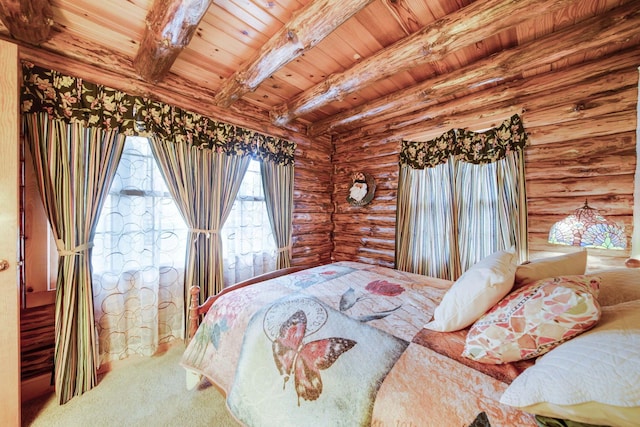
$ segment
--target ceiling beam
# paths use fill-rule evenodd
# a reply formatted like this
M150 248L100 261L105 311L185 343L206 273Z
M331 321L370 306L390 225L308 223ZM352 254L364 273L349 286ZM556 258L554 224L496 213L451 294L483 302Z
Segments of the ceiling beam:
M167 74L180 53L190 42L202 18L213 0L155 0L146 17L146 28L133 64L136 71L145 81L155 83L162 80Z
M51 28L53 24L53 15L51 7L50 0L4 0L0 2L0 20L7 28L14 39L34 45L38 45L48 40L51 36Z
M616 46L616 40L623 40L638 36L637 29L640 24L640 10L632 2L597 16L593 17L569 27L523 45L503 51L445 75L428 79L418 84L309 125L309 135L317 135L341 127L357 128L371 123L406 115L412 112L437 104L441 100L467 91L491 86L496 82L507 82L520 78L523 72L531 68L532 64L537 67L549 64L578 52L593 51L610 46Z
M577 0L478 0L463 8L431 23L418 32L397 42L356 64L344 72L331 75L324 81L303 92L288 102L273 109L271 115L275 125L284 125L289 121L338 100L375 82L426 63L443 59L451 52L478 42L528 20L539 14L552 12L575 2Z
M215 98L215 105L227 107L247 93L252 92L265 80L275 72L319 43L339 26L374 0L316 0L295 14L293 18L262 46L250 60L223 83Z

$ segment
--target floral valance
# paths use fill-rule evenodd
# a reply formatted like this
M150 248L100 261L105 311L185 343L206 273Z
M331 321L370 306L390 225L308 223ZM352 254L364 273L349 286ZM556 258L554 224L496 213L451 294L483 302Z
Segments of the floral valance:
M284 165L293 164L296 144L287 140L266 135L234 125L217 121L202 115L184 110L180 108L139 96L133 96L112 88L88 82L80 78L65 75L58 72L37 67L32 64L23 63L22 113L46 112L51 118L71 122L81 122L88 127L101 127L107 130L117 129L125 135L158 136L166 141L187 142L201 148L213 149L235 155L249 155Z
M474 132L461 129L453 129L430 141L422 142L402 141L400 156L400 164L404 164L416 169L423 169L445 163L450 156L469 163L480 164L491 163L502 159L510 152L523 149L527 142L527 136L519 115L514 115L500 126L484 132Z

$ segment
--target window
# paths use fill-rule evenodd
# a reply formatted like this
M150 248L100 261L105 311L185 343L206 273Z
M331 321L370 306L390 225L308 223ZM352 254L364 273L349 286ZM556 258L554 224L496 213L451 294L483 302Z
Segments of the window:
M168 189L155 160L148 139L139 137L128 137L114 180L100 215L95 234L92 255L94 306L101 362L124 358L132 354L151 355L157 350L158 344L182 337L184 320L184 269L188 229ZM267 213L261 178L260 163L252 160L244 178L230 214L221 231L223 250L225 286L275 269L276 249Z
M403 141L400 155L396 239L396 268L431 276L454 280L480 260L498 250L514 248L521 260L525 259L527 251L526 200L523 151L526 144L526 133L519 116L514 115L500 126L481 133L458 129L453 129L432 140L424 142Z
M103 274L107 272L120 272L140 266L170 266L182 268L184 264L187 233L187 227L174 201L156 164L147 139L140 137L128 137L125 146L114 181L102 210L94 239L94 246L92 264L94 274Z
M276 247L267 213L261 178L260 165L258 161L252 160L245 175L231 212L223 226L221 233L223 247L224 269L224 285L228 286L238 282L275 269L276 255Z
M184 267L187 239L187 227L168 190L153 156L148 140L140 137L128 137L116 174L98 221L92 254L94 312L98 334L100 359L104 361L124 358L132 354L150 356L157 350L158 344L182 337L184 320Z

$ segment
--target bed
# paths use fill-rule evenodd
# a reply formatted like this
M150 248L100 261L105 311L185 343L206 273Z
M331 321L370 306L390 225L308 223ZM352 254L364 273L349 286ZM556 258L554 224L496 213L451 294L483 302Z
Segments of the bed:
M198 309L194 307L192 316L193 336L181 360L181 365L198 378L204 376L225 394L229 411L241 424L249 426L295 426L308 424L334 426L535 426L543 422L544 411L538 418L514 404L506 404L500 400L513 382L534 365L535 357L504 363L487 363L461 355L467 350L469 333L476 323L450 331L424 327L436 321L437 314L467 273L454 282L356 262L337 262L306 269L289 269L227 289ZM482 298L490 297L488 301L473 300L475 310L487 311L480 306L503 300L514 285L515 263L508 291L486 288L482 290ZM207 312L199 323L200 312Z

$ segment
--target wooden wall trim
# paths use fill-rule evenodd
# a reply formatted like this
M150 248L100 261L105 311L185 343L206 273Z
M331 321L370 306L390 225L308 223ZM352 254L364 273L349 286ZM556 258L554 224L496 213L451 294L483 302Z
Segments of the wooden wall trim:
M18 220L19 198L18 188L19 142L18 52L16 44L0 41L0 115L0 200L0 227L3 237L0 241L0 260L8 260L8 268L0 272L0 346L0 376L2 383L0 390L0 425L13 426L20 426L20 358L19 335L19 309L20 305L18 277L18 249L19 235Z

